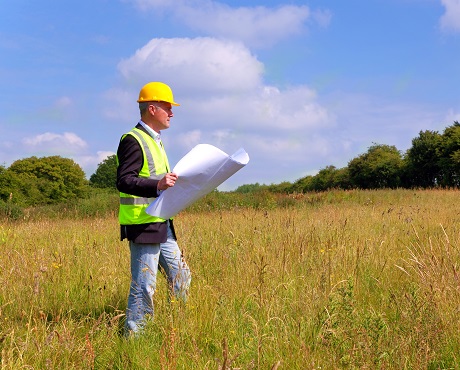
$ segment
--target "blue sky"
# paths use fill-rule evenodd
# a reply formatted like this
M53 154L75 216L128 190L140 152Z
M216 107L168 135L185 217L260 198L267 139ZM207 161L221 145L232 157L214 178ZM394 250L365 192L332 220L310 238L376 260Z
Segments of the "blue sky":
M394 145L404 153L422 130L442 131L460 117L460 0L339 0L283 1L144 0L40 1L0 1L0 165L8 166L15 160L35 156L59 155L74 159L89 177L104 158L115 153L120 136L131 129L140 118L136 101L140 87L150 81L162 81L169 84L180 107L175 108L171 127L162 135L172 166L196 144L209 143L230 154L243 147L251 158L249 164L222 185L220 190L231 190L242 184L292 182L329 165L343 167L374 143Z

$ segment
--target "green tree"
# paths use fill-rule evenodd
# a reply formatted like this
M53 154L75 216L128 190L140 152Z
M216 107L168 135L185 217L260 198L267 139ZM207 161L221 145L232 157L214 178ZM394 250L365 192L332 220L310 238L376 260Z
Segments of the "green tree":
M322 169L314 176L309 175L294 182L289 188L290 192L301 192L320 191L324 191L335 188L348 189L352 187L349 177L348 168L342 168L338 169L334 166L330 165Z
M4 218L13 220L23 217L23 211L21 207L13 203L12 197L11 186L12 182L11 173L8 172L5 166L0 166L0 218Z
M407 187L433 187L437 185L440 174L440 170L438 152L438 148L441 142L441 136L438 132L426 130L427 131L420 131L419 136L413 139L411 148L408 149L405 156L404 182Z
M269 192L276 193L286 194L290 193L290 191L292 184L286 181L276 184L272 184L264 187L269 191ZM263 190L265 188L263 187L262 187Z
M348 189L352 186L351 185L349 178L348 168L344 168L338 169L334 166L330 165L319 171L318 174L312 177L309 183L309 190L314 191L323 191L335 188Z
M350 189L353 188L350 178L348 167L344 167L344 168L337 169L334 175L334 188L346 189Z
M313 180L313 176L309 175L306 176L295 181L289 189L291 193L303 193L311 191L311 184Z
M38 158L34 156L29 158L18 160L12 163L7 170L9 178L10 189L7 189L13 194L12 198L15 202L25 206L56 203L73 198L83 197L87 193L88 185L83 169L71 159L65 158L58 156L53 156Z
M322 191L327 190L335 186L335 175L337 171L335 166L331 165L319 170L318 174L313 176L310 182L310 191Z
M437 152L439 158L438 162L440 169L440 184L444 186L451 186L456 187L460 186L460 123L456 120L453 125L446 128L443 133L441 139Z
M396 147L382 144L375 144L368 148L367 152L351 160L348 165L348 169L351 183L355 186L364 189L393 188L399 187L401 183L400 177L402 172L403 164L403 160L401 154Z
M10 196L11 192L11 176L7 170L8 169L4 166L0 166L0 200L6 201Z
M107 188L116 189L117 164L117 159L116 154L109 156L100 163L97 168L95 173L90 176L90 185L94 187L101 188Z
M253 193L260 190L263 185L258 184L260 183L257 183L253 184L245 184L240 186L236 189L235 190L236 193L241 193L245 194L249 193Z

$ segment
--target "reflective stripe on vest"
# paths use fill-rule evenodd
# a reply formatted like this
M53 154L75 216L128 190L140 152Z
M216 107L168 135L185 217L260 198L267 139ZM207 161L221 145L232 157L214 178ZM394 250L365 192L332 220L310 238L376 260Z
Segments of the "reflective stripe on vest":
M169 166L166 155L162 149L157 144L150 135L134 127L131 131L123 136L122 140L128 135L132 135L139 143L143 156L143 165L139 173L139 177L155 179L160 180L168 170ZM142 224L157 222L165 222L162 218L151 216L144 211L155 198L140 197L120 192L119 221L121 225Z
M149 204L155 200L155 198L137 197L120 197L120 204L125 205L136 205Z

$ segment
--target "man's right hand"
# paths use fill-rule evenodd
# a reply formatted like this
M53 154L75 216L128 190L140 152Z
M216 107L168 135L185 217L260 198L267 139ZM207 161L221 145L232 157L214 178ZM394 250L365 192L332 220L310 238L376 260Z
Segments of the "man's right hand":
M178 177L178 175L174 173L166 173L164 177L158 182L157 189L160 191L168 189L170 187L174 186L175 183Z

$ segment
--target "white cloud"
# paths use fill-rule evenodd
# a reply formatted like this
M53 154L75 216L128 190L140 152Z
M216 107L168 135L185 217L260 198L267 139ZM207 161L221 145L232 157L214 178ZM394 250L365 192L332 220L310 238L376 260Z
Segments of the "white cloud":
M50 156L61 156L67 158L71 158L84 169L84 165L89 163L91 168L96 167L100 158L107 155L107 152L99 155L98 157L93 157L92 161L88 160L86 153L88 149L88 145L84 140L74 133L70 132L66 132L62 134L48 132L37 135L23 138L17 141L11 141L9 147L3 144L0 148L0 155L5 154L6 163L9 164L20 158L25 158L31 156L43 157ZM2 153L3 148L8 152Z
M29 146L46 148L51 146L61 148L67 150L78 150L87 146L86 142L74 133L66 132L63 134L59 134L47 132L47 133L37 135L33 137L27 137L23 139L23 143Z
M441 28L444 30L460 31L460 0L441 0L441 2L445 8L445 12L441 18L440 22L441 24Z
M334 123L335 117L330 113L316 101L316 95L315 91L305 86L298 86L282 90L275 87L271 87L265 86L261 93L256 99L253 121L258 123L258 125L275 129L280 127L285 131L289 131L304 128L322 127L329 126Z
M272 130L281 127L285 130L291 130L308 127L323 127L334 123L335 117L317 102L316 92L306 86L295 86L281 90L276 87L263 85L263 65L243 44L209 38L199 38L193 39L181 38L179 39L154 39L140 49L131 57L119 63L119 68L127 83L132 86L135 80L140 88L148 80L167 81L172 86L176 101L182 104L175 112L187 112L187 117L199 117L199 126L214 129L227 129L230 120L232 129L240 129L251 130L268 129ZM126 104L133 106L133 93L120 90L112 90L105 95L114 99L121 98L119 106ZM119 116L118 112L112 111L115 115Z
M188 6L180 7L177 11L177 15L188 25L195 30L201 31L208 35L242 41L247 45L254 47L260 47L271 46L284 39L303 32L305 23L310 16L310 12L308 6L299 6L287 5L276 8L268 8L263 6L253 7L245 7L233 8L227 5L216 2L203 2L202 6L197 7L193 6Z
M136 52L134 56L119 63L118 68L126 80L141 85L146 81L165 80L169 81L175 92L182 90L192 91L196 94L201 94L212 91L225 91L234 93L254 88L260 84L263 66L242 44L229 41L223 41L210 38L180 38L176 39L153 39Z
M272 45L282 40L304 32L307 20L312 16L310 10L307 6L284 5L273 8L262 6L248 7L232 7L221 2L206 0L178 0L172 1L150 0L132 0L141 11L152 9L162 12L167 11L184 24L195 30L200 31L207 35L240 41L252 47L264 47ZM323 26L328 24L330 17L328 12L317 11L312 18Z
M279 129L288 134L299 130L330 127L335 124L336 117L321 105L317 100L315 92L306 86L298 86L285 89L281 89L271 86L262 86L249 91L244 94L236 94L220 95L206 99L200 99L200 96L195 97L191 94L182 106L177 109L181 111L174 119L182 121L182 116L186 116L187 126L197 125L207 132L212 132L214 137L222 137L222 132L217 135L217 131L230 130L233 134L232 138L238 138L250 132L263 132L275 135Z
M195 146L200 143L202 135L200 130L194 130L185 132L179 134L177 140L182 147L187 148L191 148Z
M96 157L99 165L101 163L110 156L115 155L113 154L117 154L116 153L112 151L98 151Z

